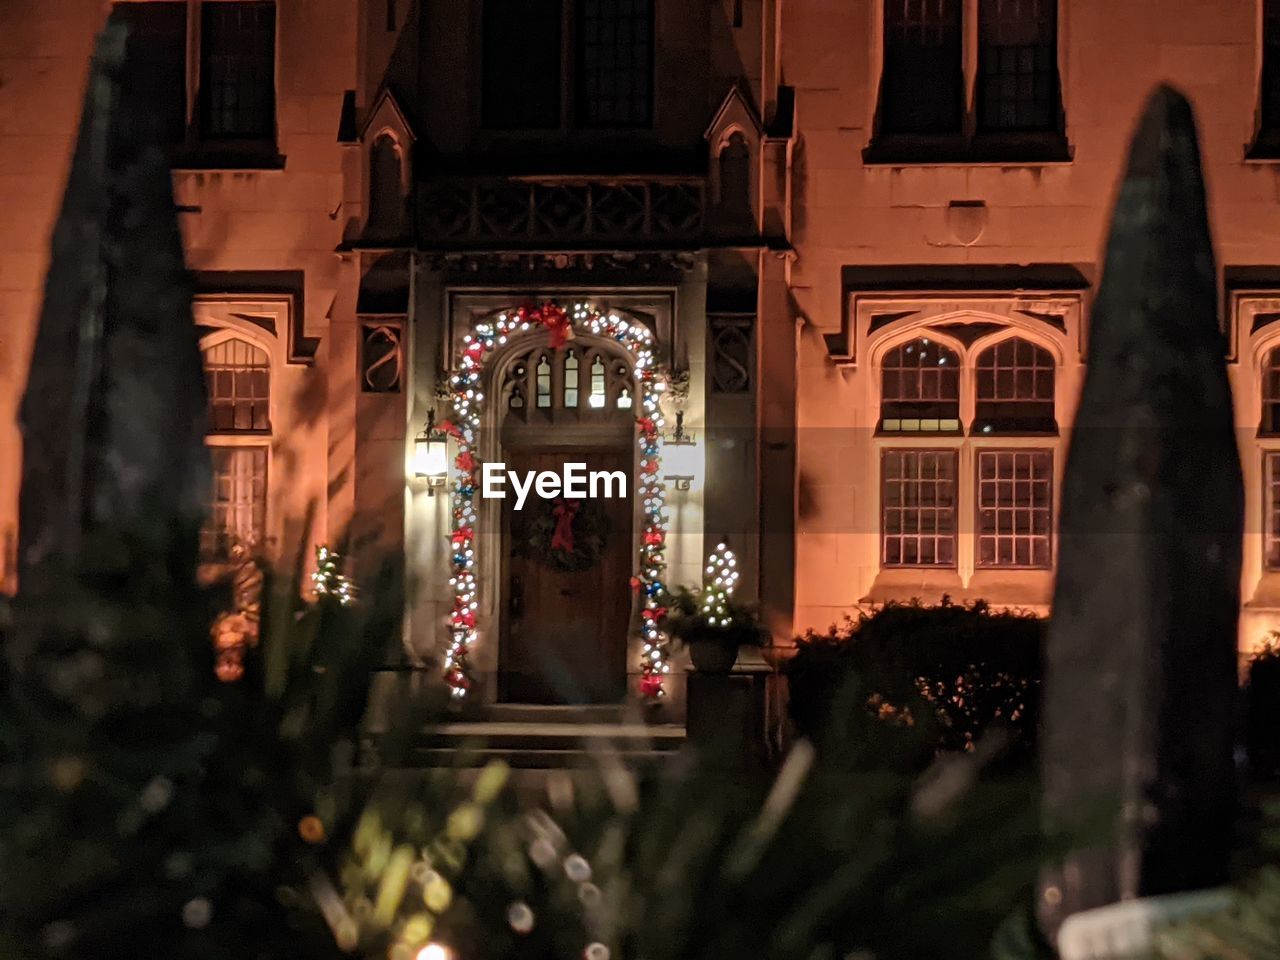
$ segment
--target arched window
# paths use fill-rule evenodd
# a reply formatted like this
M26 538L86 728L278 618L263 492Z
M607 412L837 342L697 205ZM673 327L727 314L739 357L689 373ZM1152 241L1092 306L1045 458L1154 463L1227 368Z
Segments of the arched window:
M722 227L728 233L744 236L754 232L754 220L752 212L751 198L750 151L745 138L739 133L734 133L721 150L718 158L719 172L719 215Z
M1055 363L1049 351L1027 340L1013 338L999 342L981 353L976 360L976 412L974 433L1056 433L1055 405Z
M1280 435L1280 346L1272 349L1266 354L1263 365L1261 383L1262 407L1259 433L1266 435Z
M945 346L925 338L920 338L894 348L886 354L882 366L881 430L885 432L959 433L960 362L957 354Z
M393 137L385 133L375 138L370 153L369 203L366 232L369 236L386 238L397 237L402 231L404 201L402 187L401 151Z
M264 433L270 431L269 405L270 399L270 365L267 352L242 339L231 339L210 347L203 352L209 395L209 432L214 433Z
M245 340L234 337L205 348L203 354L209 398L209 443L213 472L213 488L208 519L201 533L201 556L204 563L227 563L237 543L254 553L265 547L267 502L268 439L245 442L243 436L266 438L271 433L270 408L270 358L265 350Z

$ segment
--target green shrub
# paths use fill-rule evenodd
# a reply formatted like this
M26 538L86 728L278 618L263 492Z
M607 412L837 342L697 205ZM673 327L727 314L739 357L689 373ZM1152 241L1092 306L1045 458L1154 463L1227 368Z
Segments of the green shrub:
M945 597L939 606L926 606L918 601L888 604L873 612L850 617L821 634L810 630L797 639L797 653L788 665L791 715L798 733L828 747L866 734L866 719L924 729L937 752L970 751L987 732L1001 728L1009 739L1005 756L1022 762L1029 759L1036 740L1045 620L1026 612L994 611L983 601L958 606Z
M1251 774L1260 778L1273 778L1280 774L1280 635L1273 631L1262 647L1250 657L1246 688L1246 739Z

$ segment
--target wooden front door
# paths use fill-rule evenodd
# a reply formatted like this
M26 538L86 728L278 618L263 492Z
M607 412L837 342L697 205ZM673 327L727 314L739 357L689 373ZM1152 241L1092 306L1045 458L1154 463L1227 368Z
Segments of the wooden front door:
M500 698L509 702L549 704L617 703L626 691L626 649L631 598L629 582L632 570L632 454L629 448L559 449L507 450L507 470L561 472L565 462L585 463L587 471L621 471L628 477L626 498L542 499L532 489L521 511L514 511L515 499L511 490L503 504L504 573L505 581L500 657Z

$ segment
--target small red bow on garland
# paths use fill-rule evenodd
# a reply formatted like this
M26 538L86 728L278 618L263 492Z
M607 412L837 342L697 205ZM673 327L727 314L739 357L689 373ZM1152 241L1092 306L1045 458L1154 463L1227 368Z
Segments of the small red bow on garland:
M573 528L573 522L579 507L578 501L571 501L559 500L553 510L553 515L557 521L550 543L550 549L559 549L569 553L573 552L575 548Z
M647 697L657 697L662 691L662 685L663 681L661 675L654 673L650 673L641 677L639 681L639 689L641 694Z
M440 420L436 425L437 430L449 436L460 439L462 436L462 432L460 428L450 420Z
M566 311L552 301L546 301L541 307L521 308L519 314L522 320L540 325L548 330L552 348L559 348L568 340L574 337L571 322Z
M636 422L641 432L646 433L653 433L656 429L656 425L653 418L647 417L637 418Z
M649 529L644 535L644 542L646 546L659 546L663 544L665 538L663 532L657 529Z
M453 532L452 537L452 543L455 548L460 548L465 546L473 538L473 528L470 526L464 526Z
M467 474L471 474L475 469L475 459L469 451L464 451L455 458L455 465L461 471Z
M667 611L667 607L655 607L657 608L646 609L642 611L642 615L643 619L653 621L658 621L666 615Z
M464 611L458 611L453 614L453 621L455 625L465 626L470 628L475 626L476 620L474 612L469 610Z
M632 576L630 579L630 585L632 592L638 594L642 587L644 582L638 576Z

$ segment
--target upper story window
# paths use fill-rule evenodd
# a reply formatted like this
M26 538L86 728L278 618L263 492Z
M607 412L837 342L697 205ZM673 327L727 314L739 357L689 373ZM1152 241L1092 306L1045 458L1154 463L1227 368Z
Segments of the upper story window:
M116 15L127 23L131 34L126 82L140 90L153 107L163 138L195 155L203 150L217 152L217 160L208 165L257 166L278 164L274 151L276 131L276 9L273 0L193 0L179 3L167 0L115 3ZM227 151L241 153L233 159Z
M485 0L483 12L483 122L486 127L505 129L538 129L559 127L561 122L562 64L562 0Z
M653 0L485 0L483 14L482 121L490 129L560 129L570 122L579 127L598 128L646 127L652 123L655 48Z
M243 340L231 338L204 350L204 358L209 399L209 433L261 433L270 431L269 405L270 397L270 361L265 351Z
M882 368L882 400L880 430L887 432L956 432L960 430L960 364L958 355L950 349L927 338L920 338L894 348L885 355Z
M1250 155L1262 158L1280 158L1280 3L1275 0L1262 0L1261 68L1258 104L1258 134Z
M884 28L884 71L882 79L882 131L889 133L956 133L960 131L964 97L963 84L961 16L963 0L886 0Z
M979 162L998 159L1032 162L1069 158L1063 131L1057 44L1057 0L884 0L883 69L875 140L865 153L868 162Z
M578 123L588 127L627 127L646 126L651 122L653 77L653 0L577 0L577 47L575 55Z
M273 137L275 124L275 7L273 2L206 2L201 5L200 53L200 117L202 133L206 138L262 140Z
M1055 365L1052 355L1042 347L1021 338L1011 338L995 345L982 352L976 360L974 431L982 433L1056 433L1055 406Z

